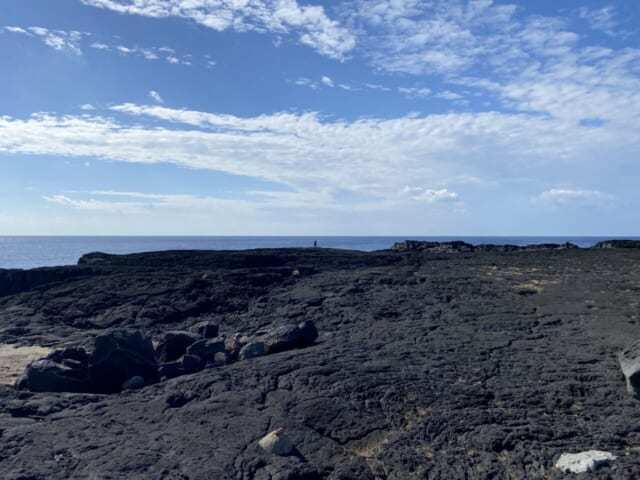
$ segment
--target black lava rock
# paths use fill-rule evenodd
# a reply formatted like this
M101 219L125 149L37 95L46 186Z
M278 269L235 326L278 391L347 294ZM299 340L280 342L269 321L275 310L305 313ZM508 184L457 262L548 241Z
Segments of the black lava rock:
M88 377L86 368L79 368L66 365L47 359L43 359L34 362L28 367L23 375L16 381L16 387L20 389L27 389L34 392L90 392L92 387Z
M95 339L95 345L94 350L89 360L89 376L95 390L100 393L114 393L120 391L123 384L129 379L136 376L144 378L146 384L155 382L158 378L158 366L156 362L152 343L150 339L146 338L139 331L115 330L107 334L99 336Z
M165 333L156 350L156 356L159 362L169 362L177 360L183 356L190 345L201 339L200 335L191 332L183 331L170 331Z
M192 331L203 338L208 339L217 337L219 333L219 327L218 323L211 321L204 321L195 325L192 329Z
M201 358L206 361L212 361L217 353L225 353L225 340L222 338L215 338L213 339L203 339L195 342L187 348L186 353L199 356Z
M181 363L183 370L187 373L193 373L198 371L204 368L205 362L200 356L192 354L185 354L182 359Z

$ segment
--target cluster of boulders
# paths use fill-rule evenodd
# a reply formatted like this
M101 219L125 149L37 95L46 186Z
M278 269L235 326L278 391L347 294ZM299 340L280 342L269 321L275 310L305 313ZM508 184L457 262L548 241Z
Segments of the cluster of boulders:
M204 368L225 365L240 360L245 360L260 356L303 347L313 344L319 335L313 322L306 321L296 325L286 325L250 336L237 333L228 336L220 335L216 324L206 323L200 324L195 327L195 331L171 331L166 333L156 349L156 357L160 363L158 372L161 378L171 378L184 374L193 373Z
M198 323L191 331L170 331L165 333L155 347L151 339L143 335L140 331L114 330L96 337L92 352L78 347L56 350L44 358L31 363L16 383L16 388L39 392L114 393L129 389L136 389L158 381L196 372L206 368L221 366L237 361L308 346L314 343L319 334L313 322L306 321L296 325L286 325L248 336L237 333L228 336L220 335L218 325L211 322Z

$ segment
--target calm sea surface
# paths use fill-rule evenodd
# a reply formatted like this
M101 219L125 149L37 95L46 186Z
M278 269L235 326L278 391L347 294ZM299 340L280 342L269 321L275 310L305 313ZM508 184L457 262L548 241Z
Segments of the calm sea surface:
M394 242L409 239L437 241L462 240L474 244L490 243L519 245L541 243L562 243L568 241L583 247L588 247L601 240L608 239L613 237L436 237L404 236L400 237L360 236L354 237L342 236L320 237L288 236L204 237L103 237L34 237L0 236L0 268L32 268L42 266L64 265L75 264L80 256L86 253L97 251L118 254L181 249L234 250L260 248L295 247L310 247L316 239L320 247L348 249L368 251L390 248Z

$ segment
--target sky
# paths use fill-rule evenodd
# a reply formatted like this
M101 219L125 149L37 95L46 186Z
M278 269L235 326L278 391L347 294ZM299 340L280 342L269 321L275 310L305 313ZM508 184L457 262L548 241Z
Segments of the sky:
M305 1L281 0L1 0L0 5L0 235L639 235L640 227L640 3L636 0L598 1L398 0Z

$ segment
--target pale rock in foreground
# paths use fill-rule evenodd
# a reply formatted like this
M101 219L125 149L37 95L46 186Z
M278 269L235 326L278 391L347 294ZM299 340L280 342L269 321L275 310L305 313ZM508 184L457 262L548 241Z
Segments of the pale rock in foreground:
M562 454L555 465L556 468L565 472L576 473L583 473L595 470L599 467L607 464L611 461L616 460L615 456L608 452L595 450L588 451L572 454Z
M269 433L261 439L258 443L261 448L268 453L280 456L287 456L293 452L293 445L283 433L283 429L279 429Z

